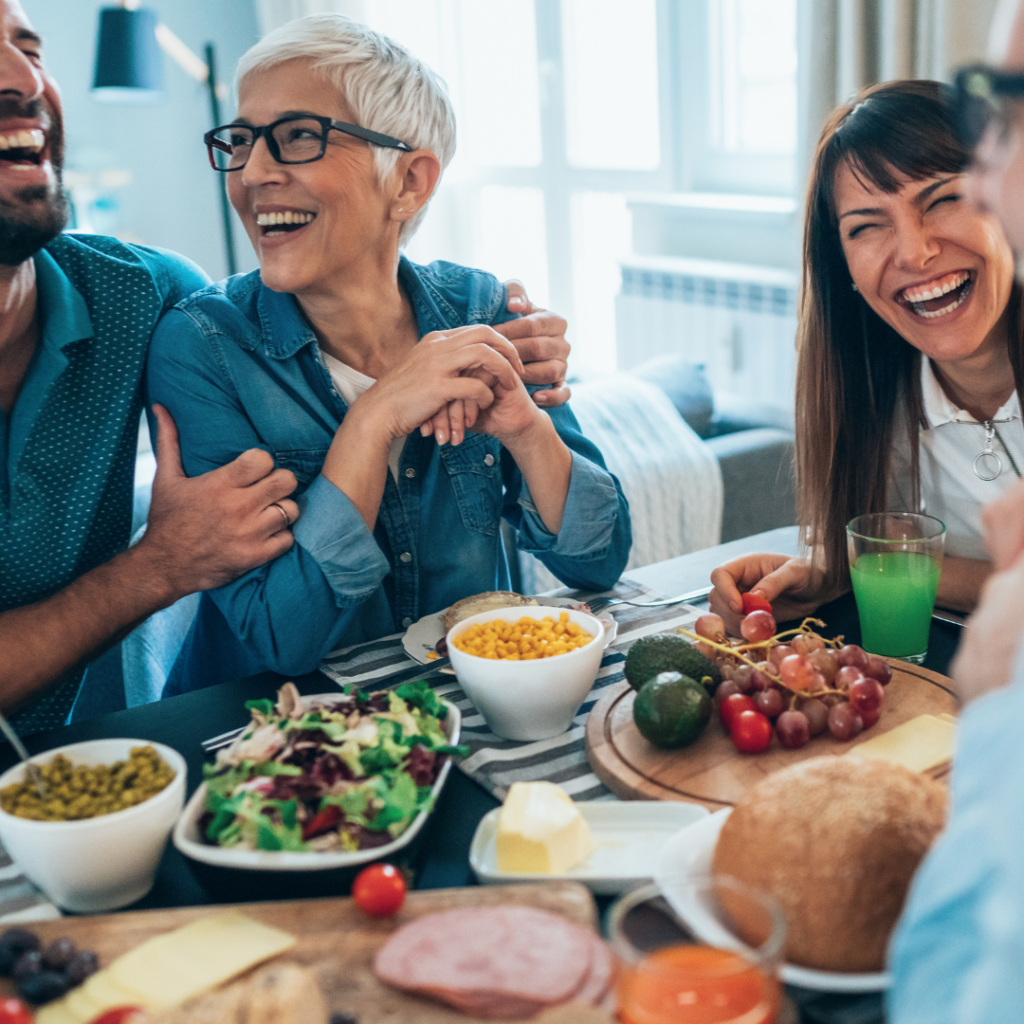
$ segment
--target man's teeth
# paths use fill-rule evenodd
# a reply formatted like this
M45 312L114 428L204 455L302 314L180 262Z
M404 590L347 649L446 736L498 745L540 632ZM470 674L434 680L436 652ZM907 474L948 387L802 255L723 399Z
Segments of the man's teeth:
M315 214L297 211L284 211L258 214L256 220L258 226L264 227L282 224L295 224L302 225L310 222L315 218Z
M34 129L0 134L0 150L17 149L23 149L38 153L42 150L46 142L46 137L43 131Z
M943 285L913 293L905 290L904 295L906 301L916 304L940 297L964 284L969 278L969 274L965 272L952 278Z

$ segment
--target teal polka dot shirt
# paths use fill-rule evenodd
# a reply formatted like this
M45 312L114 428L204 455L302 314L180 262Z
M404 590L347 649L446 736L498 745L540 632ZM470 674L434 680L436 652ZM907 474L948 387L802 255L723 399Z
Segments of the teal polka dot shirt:
M162 313L208 281L201 271L183 257L98 236L64 234L35 255L41 339L10 417L0 414L0 612L47 598L125 548L130 538L135 457L145 361L151 333ZM67 717L80 685L83 669L72 672L57 688L15 716L19 730L25 734L61 724Z

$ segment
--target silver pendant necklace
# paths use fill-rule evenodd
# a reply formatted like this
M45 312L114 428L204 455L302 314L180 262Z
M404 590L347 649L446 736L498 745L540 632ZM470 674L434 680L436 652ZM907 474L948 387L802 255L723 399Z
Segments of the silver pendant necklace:
M988 420L983 425L986 434L985 449L974 459L974 471L979 480L986 482L991 482L997 479L1002 471L1002 461L1000 457L993 449L993 439L997 440L1005 453L1016 476L1020 479L1021 473L1001 436L998 432L992 420Z

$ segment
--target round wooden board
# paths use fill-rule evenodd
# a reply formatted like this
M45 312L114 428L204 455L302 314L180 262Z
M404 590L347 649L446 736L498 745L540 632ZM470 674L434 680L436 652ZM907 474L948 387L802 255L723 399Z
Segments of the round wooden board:
M826 731L798 750L786 750L775 739L771 748L761 755L746 755L738 752L714 715L702 736L691 746L675 751L664 751L643 738L633 722L632 711L635 693L625 680L617 684L592 708L586 723L586 754L596 776L621 799L682 800L701 803L713 810L732 805L749 788L768 774L810 757L845 754L859 744L922 714L955 713L960 707L949 678L926 669L889 659L894 678L886 688L882 714L878 723L851 742L840 742Z

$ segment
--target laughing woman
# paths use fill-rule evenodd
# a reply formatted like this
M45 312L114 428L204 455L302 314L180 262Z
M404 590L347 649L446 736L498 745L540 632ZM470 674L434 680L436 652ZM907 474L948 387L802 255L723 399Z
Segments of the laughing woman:
M229 195L260 259L260 271L199 291L164 318L152 344L149 369L150 398L169 407L180 429L184 467L190 475L227 463L249 448L262 447L299 480L294 545L287 555L205 596L164 694L267 670L296 674L314 669L329 650L391 634L469 594L509 587L499 529L503 518L516 529L520 548L535 553L566 584L604 590L616 581L629 555L630 527L626 501L595 447L583 437L567 405L542 412L525 391L517 350L489 325L507 320L505 289L487 273L443 263L417 267L398 252L420 221L454 145L454 120L447 96L433 73L393 42L339 15L302 18L269 35L242 58L237 122L208 136L212 162L226 172ZM292 525L287 502L281 528Z
M854 104L836 111L822 133L808 195L805 223L803 286L797 377L797 459L799 518L812 558L764 554L747 556L714 570L711 605L735 630L743 591L758 590L773 603L779 621L802 616L849 587L845 526L857 514L886 510L922 511L946 523L946 553L937 602L946 607L970 611L991 568L982 542L981 507L1017 481L1024 463L1020 394L1024 388L1024 313L1011 250L996 220L972 207L963 194L963 175L969 156L956 137L952 91L938 83L908 80L869 89Z

